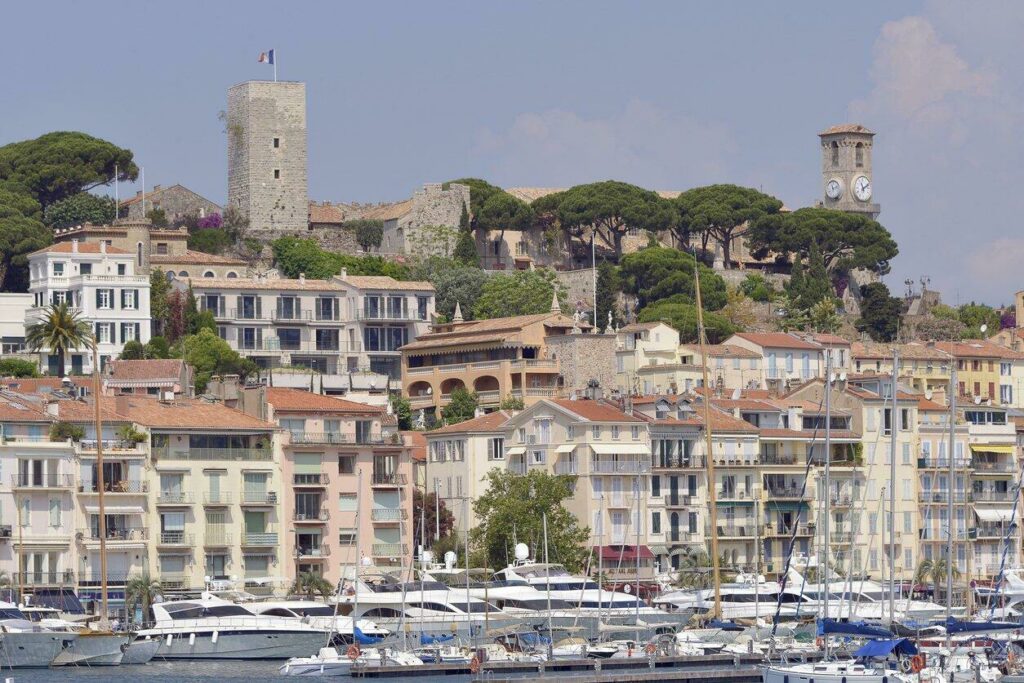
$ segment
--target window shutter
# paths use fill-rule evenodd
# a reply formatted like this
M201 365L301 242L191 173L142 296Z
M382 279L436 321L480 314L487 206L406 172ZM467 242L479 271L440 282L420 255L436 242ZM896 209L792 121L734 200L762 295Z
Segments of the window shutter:
M120 305L122 309L126 308L126 298L127 290L122 289L120 292Z
M117 333L117 325L113 323L108 323L109 328L110 332L110 342L114 344L118 344Z
M97 309L100 307L101 303L101 291L103 290L97 289L95 293L96 295L96 300L95 304Z
M235 313L236 317L240 317L243 309L242 296L236 296L236 311Z
M134 299L133 300L133 305L137 310L140 306L140 300L139 289L132 290Z
M280 318L282 314L283 304L283 298L279 296L276 301L276 305L277 317Z
M140 323L134 323L135 333L135 339L141 342L140 325Z
M257 319L261 319L262 315L261 310L261 306L262 298L263 297L259 296L254 297L255 301L255 313Z

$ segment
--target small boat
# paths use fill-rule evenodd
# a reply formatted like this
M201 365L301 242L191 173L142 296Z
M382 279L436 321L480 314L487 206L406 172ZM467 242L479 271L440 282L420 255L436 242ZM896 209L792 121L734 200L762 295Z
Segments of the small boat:
M284 664L279 667L279 674L287 676L308 676L341 677L349 675L356 658L340 654L336 648L328 646L320 649L317 654L311 657L299 657L290 659Z

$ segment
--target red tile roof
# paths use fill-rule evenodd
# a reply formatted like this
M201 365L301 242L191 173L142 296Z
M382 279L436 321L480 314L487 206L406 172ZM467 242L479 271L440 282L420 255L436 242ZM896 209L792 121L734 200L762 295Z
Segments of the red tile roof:
M109 362L106 378L114 382L123 381L134 381L178 380L184 369L184 361L177 359L150 359L148 360L113 360Z
M246 414L218 403L212 403L199 399L178 398L171 402L160 401L152 397L137 395L124 395L115 397L104 397L100 403L104 421L118 423L133 422L150 428L181 429L205 429L229 431L240 430L277 430L277 425ZM91 422L95 417L93 400L90 396L86 401L64 400L57 402L59 419L74 422Z
M851 341L837 335L822 333L813 333L811 336L817 343L828 346L851 346Z
M735 345L725 344L718 344L714 345L705 345L705 351L709 358L739 358L754 359L761 358L761 354L749 349ZM682 344L679 346L699 355L700 349L698 344Z
M736 336L762 347L773 348L785 348L815 350L820 350L821 346L813 342L809 342L792 335L785 333L737 333Z
M245 266L248 264L243 260L191 250L186 250L184 254L175 255L171 254L154 254L149 257L152 264L176 264L199 265L228 265Z
M1011 359L1015 360L1024 359L1024 353L1014 351L985 340L965 340L961 342L937 342L936 347L953 355L958 358L990 358Z
M427 447L426 434L420 431L411 430L401 432L405 442L410 450L410 456L413 461L422 462L426 462Z
M45 253L73 253L74 249L74 241L66 241L57 243L38 250L29 255ZM101 253L101 243L79 242L77 245L77 253L88 254L97 254ZM112 246L107 246L104 253L115 255L122 255L129 254L128 251Z
M462 422L446 426L429 432L427 436L432 436L438 434L444 434L499 431L511 416L507 411L499 410Z
M275 412L310 412L344 414L361 415L381 415L385 413L385 409L381 407L352 401L334 396L330 396L292 388L271 387L267 389L267 402L274 407Z
M595 401L588 399L571 400L567 399L545 399L549 402L555 404L587 421L596 422L643 422L638 418L627 414L618 408L603 401Z

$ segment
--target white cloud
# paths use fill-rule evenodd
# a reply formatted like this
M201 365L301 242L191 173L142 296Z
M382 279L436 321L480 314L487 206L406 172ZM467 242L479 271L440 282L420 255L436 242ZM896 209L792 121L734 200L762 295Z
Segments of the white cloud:
M607 179L619 179L655 189L681 189L726 178L728 163L737 146L726 126L701 121L665 110L650 102L633 99L618 113L606 118L586 118L575 112L559 109L518 114L508 128L502 131L483 130L478 134L474 153L486 161L492 178L504 185L561 186Z

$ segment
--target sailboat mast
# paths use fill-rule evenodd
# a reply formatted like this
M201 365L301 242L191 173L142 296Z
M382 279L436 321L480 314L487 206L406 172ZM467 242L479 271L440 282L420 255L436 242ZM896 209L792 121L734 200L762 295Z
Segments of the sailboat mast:
M543 529L544 551L544 556L546 583L547 616L549 644L549 656L551 653L551 648L553 644L552 616L551 607L551 572L548 554L548 544L547 517L546 512L542 514Z
M637 510L636 537L635 557L636 565L636 589L635 600L636 598L635 613L636 625L639 625L640 619L639 611L640 605L640 553L639 551L641 536L642 513L640 495L640 475L638 474L635 481L635 493Z
M824 592L823 619L829 619L830 592L829 587L829 561L831 545L830 513L831 465L831 404L832 374L832 357L830 349L826 348L825 389L825 408L824 485L825 493L822 504L824 508L823 531L823 549L824 563L819 557L819 578L822 574L821 567L824 567ZM826 654L828 651L828 639L826 636L825 641Z
M949 475L950 479L949 486L950 493L947 503L947 518L949 526L949 532L947 540L947 575L946 618L948 623L952 618L953 565L954 561L953 544L953 527L954 503L953 484L955 472L954 466L955 446L956 412L956 404L958 388L956 358L950 353L950 365L951 369L949 395L949 428L948 441ZM951 644L951 639L947 629L946 646L948 649Z
M105 516L104 497L105 482L103 460L101 402L101 385L98 349L96 341L92 343L93 359L94 400L95 412L97 486L98 498L98 523L100 554L101 594L101 607L100 628L104 630L108 629L108 595L107 572L106 537L107 533Z
M703 404L707 479L711 534L711 553L714 593L713 619L721 619L721 589L717 523L718 518L713 446L710 418L710 401L711 397L706 349L706 337L703 317L699 267L695 256L694 275L698 333L698 341L702 364L702 382L705 394Z
M889 567L889 624L895 620L895 588L896 533L895 514L896 463L897 455L896 442L898 431L901 426L897 409L897 378L899 362L899 356L898 347L893 348L893 364L891 376L891 408L890 431L890 475L888 520L889 530L889 549L888 553Z
M355 518L355 526L356 532L355 547L354 578L353 585L354 589L353 594L354 598L352 616L353 643L358 643L356 636L358 615L359 595L359 580L361 560L361 548L360 539L362 535L360 528L361 522L360 517L360 513L362 493L362 470L360 467L357 471L357 496Z
M758 621L760 617L759 600L760 576L761 540L760 514L759 501L755 498L754 503L755 533L756 535L755 546L754 590L755 615L754 620L755 621L753 638L756 643L758 640Z

